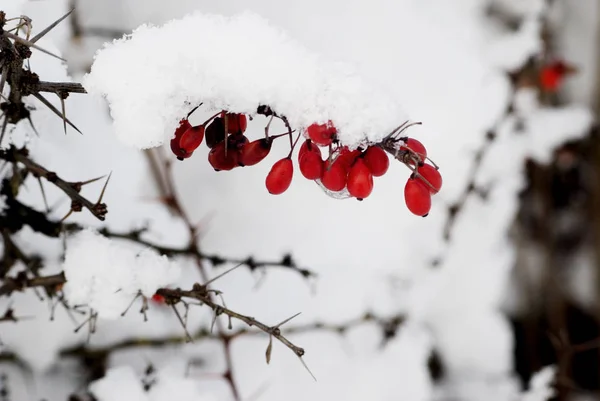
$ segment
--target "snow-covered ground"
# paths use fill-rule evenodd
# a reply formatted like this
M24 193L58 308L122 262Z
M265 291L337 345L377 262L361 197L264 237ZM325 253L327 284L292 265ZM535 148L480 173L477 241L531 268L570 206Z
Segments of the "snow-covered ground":
M384 316L402 313L407 317L397 336L381 351L379 328L365 324L342 336L319 332L291 335L290 339L307 350L304 360L318 379L315 383L293 354L276 342L270 366L263 361L268 336L241 337L233 342L234 375L244 400L258 393L263 400L419 400L444 399L485 400L546 399L544 389L521 395L512 371L512 339L508 324L499 309L515 254L506 237L516 209L524 157L546 161L557 144L584 134L592 118L583 106L549 110L540 107L527 89L514 94L506 74L539 49L539 18L544 12L543 2L532 1L518 11L526 22L512 34L486 18L484 0L317 1L277 2L270 0L245 1L148 0L79 0L81 25L131 30L144 23L160 24L151 30L141 29L128 44L100 53L86 85L108 94L110 110L102 98L72 94L67 101L68 116L85 134L63 133L62 122L38 104L33 119L41 135L38 139L24 123L11 134L11 141L28 142L35 160L74 181L113 173L104 200L110 206L106 225L115 230L126 230L149 223L151 240L182 247L186 240L185 226L154 200L158 194L140 148L164 141L183 113L183 100L199 101L209 87L208 101L249 111L254 101L271 100L293 115L296 125L331 116L341 119L351 144L363 130L374 139L406 118L424 123L407 132L423 142L445 178L427 219L412 216L403 204L403 187L409 172L396 162L376 184L372 195L363 202L328 198L315 184L296 175L286 194L271 197L263 186L271 164L288 153L285 141L276 142L270 156L257 166L216 173L207 162L204 144L191 159L174 164L177 190L192 221L202 221L200 245L204 251L238 258L278 259L286 252L320 275L312 287L290 271L270 268L257 290L256 284L262 273L239 269L214 284L223 291L228 307L272 325L300 311L293 324L300 325L318 320L339 324L370 311ZM191 399L230 400L228 384L209 375L225 367L220 343L207 340L183 346L126 349L111 353L109 374L90 388L100 400L165 399L175 392ZM10 386L16 400L34 398L63 399L83 378L63 361L56 365L57 352L86 340L87 332L73 333L74 325L62 308L50 322L48 305L31 292L0 300L2 308L11 303L18 314L36 317L16 324L1 323L0 336L5 350L17 353L36 373L29 379L13 366L2 365L10 374ZM183 334L176 317L168 308L152 306L146 323L135 309L117 320L100 319L90 344L101 347L138 336L151 339ZM474 155L485 143L485 133L493 128L497 134L475 175L475 184L492 187L486 200L470 195L454 223L449 242L443 238L449 207L460 198L472 173ZM66 0L30 1L0 0L0 7L11 15L28 14L39 30L68 10ZM72 70L84 65L99 42L69 43L67 23L38 44L73 59ZM47 274L62 270L62 244L24 229L15 239L26 250L48 254ZM63 64L35 51L31 67L46 80L68 80ZM150 360L158 368L163 384L145 396L135 381ZM434 387L426 364L433 348L439 350L447 371L446 381ZM200 279L192 260L173 258L182 271L177 284L186 289ZM210 312L196 307L190 311L189 331L211 325ZM52 216L60 219L69 208L61 193L46 186L50 206L59 203ZM512 99L526 126L523 135L514 135L516 121L503 115ZM40 208L44 206L36 183L31 181L20 198ZM249 123L248 137L260 138L267 120L259 116ZM192 381L183 377L189 358L202 357L207 363L191 372ZM85 211L68 219L96 227L100 224ZM187 23L173 22L171 32L159 25L196 11ZM544 370L533 389L551 381L552 372ZM103 186L101 181L83 189L92 198ZM230 35L217 48L218 28ZM212 14L234 16L226 25ZM284 125L277 123L272 132L284 132ZM237 40L243 48L231 48Z

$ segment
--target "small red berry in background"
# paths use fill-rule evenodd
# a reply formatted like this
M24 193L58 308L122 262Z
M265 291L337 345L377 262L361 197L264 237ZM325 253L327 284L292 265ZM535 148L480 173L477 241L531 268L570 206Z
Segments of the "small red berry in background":
M187 119L182 119L179 124L178 128L176 129L173 137L170 142L170 146L171 150L176 157L180 160L191 157L192 153L186 151L186 150L182 149L180 145L180 141L182 136L188 129L192 127Z
M563 61L558 60L543 66L540 72L539 79L542 90L546 92L555 92L559 90L566 77L576 72L577 70L574 66L570 65Z
M407 138L405 142L406 144L405 146L401 146L400 150L406 150L406 149L410 150L414 153L419 157L421 162L425 161L427 157L427 152L425 146L419 141L413 138Z
M291 158L287 157L276 162L272 167L266 178L265 184L269 193L275 195L281 194L287 190L291 183L293 175L293 164Z
M161 304L165 302L165 300L163 296L155 293L151 298L151 299L153 302Z
M360 200L362 200L370 195L373 189L373 175L362 158L358 158L350 169L347 178L347 188L350 195Z
M381 148L377 146L370 146L366 151L364 155L364 161L373 176L378 177L382 176L388 171L389 165L389 160L388 156L385 151Z
M206 145L210 148L214 148L218 144L225 140L225 132L224 121L221 117L217 117L206 127L205 132Z
M337 130L330 120L327 124L313 124L307 128L307 134L310 139L315 143L320 146L328 146L332 144L337 134Z
M423 166L418 167L418 172L420 176L419 179L424 179L428 181L425 184L428 188L432 194L436 194L441 189L443 180L441 175L438 170L434 167L428 164L424 164ZM431 185L427 185L428 182Z
M239 153L234 149L229 149L225 150L225 141L223 141L218 144L212 148L208 155L208 160L212 167L217 171L228 171L238 166L238 161Z
M192 153L199 147L202 142L204 138L205 129L203 125L198 126L190 127L183 133L179 142L179 147L188 153Z
M271 150L273 141L271 139L264 138L250 142L242 147L239 154L238 163L241 166L252 166L257 164L265 158L267 157Z
M320 152L317 154L316 152L306 151L299 159L299 168L302 175L306 178L310 180L314 180L322 178L324 167L324 162L321 157Z
M323 174L321 178L321 182L323 186L327 189L331 191L337 192L342 190L346 187L347 179L347 172L342 163L340 163L339 159L330 164L329 160L325 162Z
M431 209L431 196L428 186L420 180L410 177L407 182L404 189L405 202L409 211L418 216L426 217Z
M244 114L230 113L226 113L225 116L228 134L243 134L247 127L247 118Z

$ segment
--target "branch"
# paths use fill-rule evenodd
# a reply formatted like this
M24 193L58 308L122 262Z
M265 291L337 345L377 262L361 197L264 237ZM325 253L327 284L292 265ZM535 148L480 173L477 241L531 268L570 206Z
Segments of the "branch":
M23 164L27 170L37 177L42 177L63 191L72 201L71 211L80 211L82 207L86 208L99 220L104 221L107 211L107 204L99 202L93 203L79 194L83 183L79 182L68 182L59 177L56 173L50 171L35 162L28 157L26 148L18 149L11 145L10 149L0 151L0 159L10 162L17 162Z
M135 230L124 233L119 233L111 231L107 228L103 228L99 232L106 237L124 239L149 247L166 256L183 255L192 256L211 263L215 267L226 263L247 266L252 272L259 268L274 267L278 267L298 272L303 278L316 277L316 273L306 268L298 267L292 256L288 254L283 256L281 260L255 260L252 256L244 259L225 257L215 254L205 253L194 247L189 246L180 248L168 247L162 246L146 240L142 239L141 235L145 230Z
M13 292L18 291L22 291L28 288L43 287L47 289L51 292L57 286L64 284L66 280L63 272L53 275L28 278L25 272L20 272L14 277L5 277L3 280L3 284L0 288L0 296L10 295Z
M35 91L40 92L50 92L55 93L60 96L64 96L64 94L69 93L75 93L86 94L87 92L80 83L60 82L52 82L40 81L30 87Z

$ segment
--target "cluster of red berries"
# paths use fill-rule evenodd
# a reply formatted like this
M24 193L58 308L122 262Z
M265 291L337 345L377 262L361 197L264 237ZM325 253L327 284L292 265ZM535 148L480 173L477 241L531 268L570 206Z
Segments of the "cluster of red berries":
M426 163L427 153L423 144L412 138L394 138L393 136L402 126L391 134L383 142L352 150L339 144L336 127L330 122L323 124L313 124L306 129L306 139L300 147L297 160L300 172L307 179L316 181L326 192L363 200L372 193L375 177L383 176L389 169L389 153L409 167L413 172L405 187L405 199L408 209L413 213L420 216L427 216L431 207L431 195L436 193L441 189L442 179L436 167ZM290 132L274 136L267 135L263 138L250 142L244 134L247 127L247 117L243 114L238 114L221 111L199 126L192 126L186 118L181 121L170 144L172 151L180 161L189 158L204 140L209 148L208 161L216 171L227 171L239 167L256 165L268 156L274 139L288 135L292 144L289 154L275 163L267 175L265 182L268 192L275 195L282 194L290 187L294 171L292 155L299 136L293 144ZM328 150L328 154L324 159L322 149Z
M414 167L413 172L407 181L404 190L405 201L409 210L414 214L421 216L427 216L431 208L431 196L439 192L442 185L442 178L437 167L425 162L427 159L427 153L426 149L422 143L412 138L405 138L405 144L400 147L400 150L408 151L405 155L405 162Z

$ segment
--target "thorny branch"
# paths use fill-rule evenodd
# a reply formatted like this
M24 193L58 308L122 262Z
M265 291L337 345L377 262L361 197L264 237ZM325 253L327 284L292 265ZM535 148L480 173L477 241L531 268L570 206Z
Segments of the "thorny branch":
M124 239L149 247L164 255L171 256L182 255L191 256L206 261L210 262L212 266L217 267L224 264L245 265L251 272L261 268L274 267L278 267L296 272L305 278L317 277L316 273L306 268L299 267L290 254L284 255L281 260L259 260L252 257L244 258L246 259L226 257L211 253L206 253L190 246L177 248L173 247L162 246L141 238L145 230L135 230L124 233L118 233L105 228L98 231L106 237Z
M286 328L286 333L289 335L318 332L323 332L344 335L353 329L368 324L375 324L382 332L382 345L392 337L404 321L404 315L394 315L387 318L370 313L366 314L339 324L330 324L323 322L317 322L301 325L296 325ZM180 344L186 342L187 336L172 336L163 338L134 338L121 341L102 347L94 347L78 346L65 349L60 352L61 357L90 357L96 355L107 355L117 351L140 347L162 347ZM240 337L264 335L264 331L257 329L241 328L224 334L230 341ZM194 341L203 340L219 340L223 337L205 328L202 328L190 335ZM13 361L17 359L16 355L6 352L0 354L0 361Z
M7 150L0 150L0 160L4 160L8 162L22 164L35 177L42 177L47 181L60 189L71 199L72 203L71 209L74 211L80 211L83 206L90 211L94 216L100 220L104 221L107 211L107 205L101 202L101 197L97 202L93 203L80 194L81 189L84 184L83 182L68 182L61 178L55 173L46 169L29 158L27 149L18 149L12 146Z

